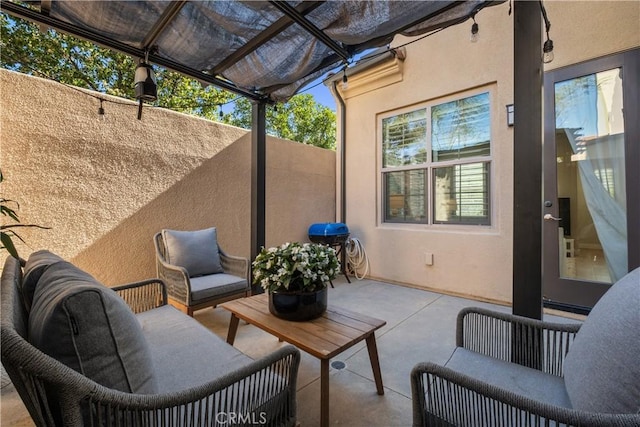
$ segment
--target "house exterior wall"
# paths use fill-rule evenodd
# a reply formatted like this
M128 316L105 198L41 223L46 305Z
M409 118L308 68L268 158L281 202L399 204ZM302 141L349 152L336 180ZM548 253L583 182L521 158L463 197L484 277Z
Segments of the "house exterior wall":
M85 269L108 286L156 276L153 234L163 228L187 230L216 226L221 247L229 254L250 257L250 133L245 130L158 108L144 108L141 121L136 119L137 105L122 99L86 92L54 82L0 69L1 108L0 113L0 164L5 180L2 185L2 197L20 202L19 216L22 222L49 226L50 230L23 229L20 234L28 244L19 246L20 255L25 258L34 250L49 249ZM308 224L335 220L335 152L269 137L267 141L266 245L270 246L289 241L306 241ZM100 103L96 95L113 102L104 102L105 116L97 115Z
M506 105L513 103L513 20L508 3L481 10L475 17L480 29L477 43L470 43L471 20L406 46L406 60L394 59L349 76L349 87L344 90L337 86L346 106L346 147L339 147L338 156L344 148L346 155L346 221L353 235L363 243L370 262L370 275L376 278L449 293L508 303L512 301L513 195L513 131L507 124ZM490 93L491 125L491 226L386 223L382 221L381 145L380 134L381 118L393 112L402 112L431 101L439 102L457 98L479 89ZM546 1L545 5L552 25L550 34L555 46L555 58L547 69L560 67L640 46L640 2L585 2ZM391 46L401 46L413 39L397 37ZM379 79L371 78L377 74L385 76Z

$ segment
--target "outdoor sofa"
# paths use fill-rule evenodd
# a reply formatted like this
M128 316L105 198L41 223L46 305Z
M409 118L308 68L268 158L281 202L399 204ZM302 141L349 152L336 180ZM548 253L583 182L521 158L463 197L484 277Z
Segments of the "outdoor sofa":
M290 426L296 424L296 380L300 357L298 349L288 345L255 361L228 344L196 321L168 304L164 283L159 278L110 289L100 284L92 276L47 251L39 251L31 255L26 263L9 256L5 263L1 280L1 345L2 363L37 426L77 426L86 425L113 426L162 426L247 425Z
M457 347L445 366L427 362L417 364L411 373L414 426L527 426L640 427L640 268L628 274L611 287L593 308L584 323L551 323L478 308L462 309L457 318Z

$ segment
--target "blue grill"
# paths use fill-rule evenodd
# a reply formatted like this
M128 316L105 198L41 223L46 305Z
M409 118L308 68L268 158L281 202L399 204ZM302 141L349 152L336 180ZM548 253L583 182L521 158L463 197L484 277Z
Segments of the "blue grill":
M316 243L328 244L330 245L344 243L349 236L349 228L343 223L315 223L310 226L308 230L308 237L311 242Z

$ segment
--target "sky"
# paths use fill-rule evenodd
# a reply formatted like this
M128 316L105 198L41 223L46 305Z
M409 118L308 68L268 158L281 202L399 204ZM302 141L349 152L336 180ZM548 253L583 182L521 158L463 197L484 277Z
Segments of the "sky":
M317 102L328 107L335 112L336 110L336 104L334 99L331 93L328 88L322 82L322 78L310 83L308 87L312 89L307 90L303 89L300 93L308 93L312 95Z

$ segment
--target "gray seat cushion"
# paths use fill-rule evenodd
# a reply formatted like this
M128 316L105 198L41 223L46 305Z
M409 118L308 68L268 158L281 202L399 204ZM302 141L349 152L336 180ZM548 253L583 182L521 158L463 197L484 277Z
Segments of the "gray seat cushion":
M640 269L636 269L621 279L608 290L593 308L578 333L565 360L564 373L567 390L574 408L588 411L608 413L640 413Z
M467 375L476 379L528 398L562 407L571 408L571 404L562 378L514 363L507 362L477 353L458 346L446 365L446 367Z
M67 262L57 262L46 269L37 284L29 320L29 341L40 350L102 385L125 392L146 393L155 393L159 390L156 384L150 353L140 326L135 316L123 300L112 290L100 284L90 275Z
M223 273L190 278L191 288L191 297L194 302L216 297L220 297L244 291L247 289L247 280L240 277Z
M217 241L217 231L215 227L206 229L191 231L162 230L162 236L164 241L166 252L166 261L170 264L183 267L186 269L190 277L221 273L223 272L219 252Z
M46 250L42 250L32 253L29 257L24 268L24 277L21 288L21 291L26 311L30 312L36 286L41 276L50 265L64 260L61 257Z
M150 348L159 388L164 392L169 392L181 390L203 384L251 363L251 359L210 331L194 319L185 315L170 305L136 314Z

